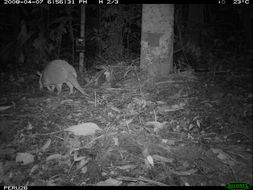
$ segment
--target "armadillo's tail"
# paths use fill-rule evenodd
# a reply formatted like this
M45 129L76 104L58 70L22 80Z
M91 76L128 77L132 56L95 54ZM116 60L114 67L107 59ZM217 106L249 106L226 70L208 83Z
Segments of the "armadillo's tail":
M81 93L85 96L88 97L90 96L86 93L85 93L83 89L78 82L76 77L73 75L69 75L68 78L69 82Z

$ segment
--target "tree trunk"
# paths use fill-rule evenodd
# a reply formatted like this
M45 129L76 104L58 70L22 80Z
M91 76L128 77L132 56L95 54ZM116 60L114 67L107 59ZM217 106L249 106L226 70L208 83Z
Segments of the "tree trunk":
M123 55L123 31L122 33L123 28L122 17L121 13L123 12L123 5L120 5L120 6L109 8L107 11L114 11L118 13L117 15L118 17L114 19L111 19L110 25L112 26L109 32L110 33L111 47L114 55L116 55L120 57Z
M148 72L149 77L155 78L159 77L166 76L173 71L173 45L174 23L174 5L168 4L151 4L153 5L144 4L142 14L142 26L141 49L141 69Z

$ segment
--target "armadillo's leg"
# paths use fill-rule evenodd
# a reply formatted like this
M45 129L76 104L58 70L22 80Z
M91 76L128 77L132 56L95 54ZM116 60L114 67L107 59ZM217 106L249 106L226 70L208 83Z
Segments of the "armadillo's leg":
M47 89L51 92L52 90L49 85L48 87L47 85Z
M51 88L51 92L54 92L55 88L55 85L52 85Z
M61 92L62 88L62 84L57 84L56 87L57 91L57 95L59 95Z
M50 85L52 86L47 86L47 88L49 91L50 92L54 92L55 86L56 85Z
M69 95L73 93L73 86L70 82L66 82L67 86L69 87L70 91Z

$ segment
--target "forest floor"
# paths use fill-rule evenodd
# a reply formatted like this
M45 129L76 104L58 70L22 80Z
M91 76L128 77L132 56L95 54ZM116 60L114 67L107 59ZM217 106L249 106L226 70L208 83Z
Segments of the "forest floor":
M170 76L153 83L149 80L140 82L138 77L133 76L126 80L119 81L113 89L106 84L99 87L90 86L84 89L90 96L86 97L76 91L74 95L68 95L68 89L66 85L60 95L49 93L46 89L39 91L38 80L35 76L25 75L16 80L8 79L1 79L0 112L0 185L77 185L148 186L166 185L171 186L223 186L232 182L244 182L252 185L252 102L253 98L252 87L252 73L205 73L181 72Z

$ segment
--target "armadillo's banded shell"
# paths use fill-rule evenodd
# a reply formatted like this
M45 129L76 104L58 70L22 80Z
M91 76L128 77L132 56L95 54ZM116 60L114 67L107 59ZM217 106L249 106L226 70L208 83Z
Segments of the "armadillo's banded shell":
M77 74L73 66L72 66L65 61L63 60L54 60L47 65L43 71L39 81L40 83L40 87L46 87L51 91L53 91L56 85L57 91L58 89L58 94L61 92L62 84L66 83L70 89L70 95L73 91L73 87L80 91L83 95L87 95L83 90L79 84L77 80Z
M61 84L66 82L66 78L67 80L69 77L69 75L73 75L76 79L77 78L77 74L73 66L72 66L65 61L63 60L54 60L47 65L42 73L41 82L44 87L46 87L52 85Z

